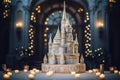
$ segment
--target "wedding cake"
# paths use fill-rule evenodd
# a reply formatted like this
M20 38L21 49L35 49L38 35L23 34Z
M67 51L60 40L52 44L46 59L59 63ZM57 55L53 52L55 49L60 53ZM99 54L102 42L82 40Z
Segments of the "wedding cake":
M70 24L68 18L67 20L66 12L65 3L64 1L64 6L62 18L61 22L61 26L60 28L58 27L57 31L54 38L53 37L53 41L51 35L52 34L50 34L48 46L48 54L44 56L44 61L43 59L44 63L42 65L42 71L45 72L52 71L57 72L61 72L68 73L73 71L76 72L85 72L86 70L86 66L84 62L84 58L82 54L80 57L80 53L78 51L78 44L79 46L77 35L76 33L75 40L73 40L73 35L72 30L73 32L72 26Z

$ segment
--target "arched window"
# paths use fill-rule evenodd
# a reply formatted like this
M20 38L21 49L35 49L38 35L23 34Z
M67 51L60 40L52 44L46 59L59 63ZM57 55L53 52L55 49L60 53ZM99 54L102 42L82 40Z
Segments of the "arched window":
M20 9L18 12L17 10L17 15L16 16L17 22L22 21L22 11Z
M45 20L44 24L47 25L60 25L61 24L62 14L63 14L62 11L56 11L52 13L45 19ZM74 25L76 23L74 18L68 13L67 12L67 17L71 25Z

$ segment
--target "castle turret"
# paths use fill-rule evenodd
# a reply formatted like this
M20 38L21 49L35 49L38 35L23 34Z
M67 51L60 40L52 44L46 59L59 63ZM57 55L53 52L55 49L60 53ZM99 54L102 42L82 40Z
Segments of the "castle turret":
M78 42L77 35L76 33L75 44L78 45Z
M61 38L60 30L59 29L59 25L55 36L53 42L55 44L60 44Z
M82 64L84 64L84 59L83 55L81 55L80 62Z
M59 49L61 42L61 36L60 31L58 26L58 28L56 34L53 41L52 48L52 53L55 54L53 53L58 54L59 53Z
M78 44L77 35L76 33L76 37L74 43L74 52L77 53L78 53Z
M47 64L47 58L45 53L44 60L44 64Z
M64 54L61 54L60 57L60 64L65 64Z

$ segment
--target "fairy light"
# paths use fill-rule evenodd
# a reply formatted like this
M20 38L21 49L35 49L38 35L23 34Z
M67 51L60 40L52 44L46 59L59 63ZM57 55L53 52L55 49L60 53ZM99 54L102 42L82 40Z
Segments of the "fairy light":
M29 48L30 54L29 52L29 56L33 55L34 51L33 49L34 47L33 43L34 41L34 34L33 27L34 26L30 25L29 32L29 36L30 40L28 50Z
M90 31L91 31L89 23L88 25L89 19L89 14L90 13L86 12L86 16L84 21L86 24L84 32L85 34L85 54L86 56L90 55L91 52L92 54L91 46L90 41L91 43L91 35Z
M39 6L37 6L35 10L36 10L37 13L41 13L41 7Z
M31 18L31 21L36 22L36 17L34 12L32 12L31 16L30 20Z
M9 11L10 8L11 0L3 0L4 7L5 9L3 13L3 18L7 18L9 15L10 9Z

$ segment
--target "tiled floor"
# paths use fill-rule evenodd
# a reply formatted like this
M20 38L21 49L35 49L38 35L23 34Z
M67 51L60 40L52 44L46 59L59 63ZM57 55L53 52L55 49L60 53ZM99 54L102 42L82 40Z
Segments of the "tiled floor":
M87 73L82 73L80 74L80 78L76 78L70 74L61 74L57 73L53 75L50 77L46 76L46 74L44 73L37 73L35 76L34 80L102 80L98 78L100 77L98 77L94 74L96 73L91 73L85 72ZM13 71L12 73L12 77L11 75L10 79L7 80L29 80L28 77L29 72L25 73L22 71L21 71L17 74L16 75ZM105 72L105 76L106 76L104 80L120 80L120 75L107 72ZM3 74L5 73L1 72L0 73L0 80L5 80L3 78Z

